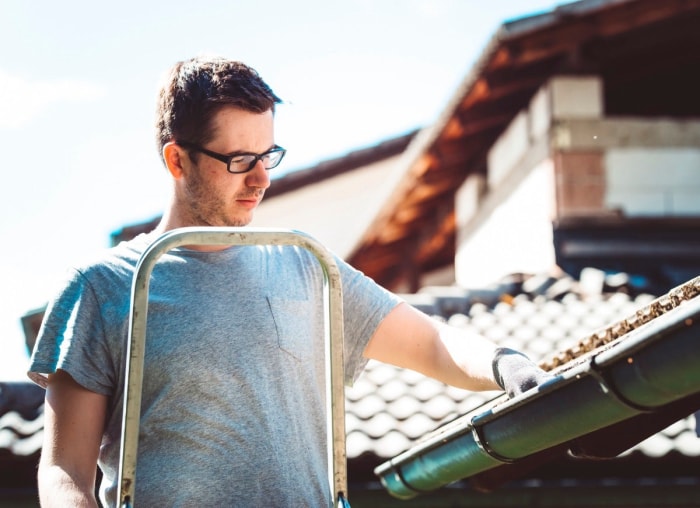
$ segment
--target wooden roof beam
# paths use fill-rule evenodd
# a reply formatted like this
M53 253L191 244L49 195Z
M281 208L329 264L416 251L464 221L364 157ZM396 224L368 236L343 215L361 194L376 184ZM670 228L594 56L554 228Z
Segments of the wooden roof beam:
M486 73L485 77L481 78L479 81L488 83L489 94L479 97L474 97L470 91L460 104L458 110L467 110L476 104L487 101L490 102L515 94L519 94L523 90L528 90L537 89L541 84L541 79L537 77L522 77L517 80L508 80L498 79L499 73Z
M409 172L411 177L419 177L423 174L429 171L433 168L439 166L440 161L434 154L428 151L420 156L418 160L412 165Z
M427 262L446 247L449 242L453 242L456 225L456 221L454 211L454 206L442 206L437 208L437 212L434 218L434 222L436 226L430 240L423 243L417 255L418 262L423 264Z
M554 55L568 52L586 42L610 37L679 16L685 12L698 11L697 1L669 0L662 2L647 0L646 2L626 3L587 16L577 17L562 21L551 27L503 41L505 49L502 53L508 54L508 66L516 66L548 58ZM495 56L489 67L495 69L505 66Z
M446 192L451 191L454 187L453 180L442 175L429 179L425 178L408 194L407 199L406 206L414 206L433 199L437 196L441 196Z
M450 124L455 124L449 132L445 132L443 139L459 140L470 136L477 135L484 131L502 127L508 124L513 117L513 114L501 114L485 117L478 119L465 119L465 114L458 112L451 120Z

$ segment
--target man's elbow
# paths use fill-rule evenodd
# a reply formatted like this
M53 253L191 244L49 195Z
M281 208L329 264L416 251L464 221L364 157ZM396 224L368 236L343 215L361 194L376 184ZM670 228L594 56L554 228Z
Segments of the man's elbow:
M43 508L56 508L69 506L73 507L88 508L99 507L94 493L95 487L94 482L86 479L81 480L79 475L71 474L59 465L50 464L40 460L37 475L37 481L40 505Z

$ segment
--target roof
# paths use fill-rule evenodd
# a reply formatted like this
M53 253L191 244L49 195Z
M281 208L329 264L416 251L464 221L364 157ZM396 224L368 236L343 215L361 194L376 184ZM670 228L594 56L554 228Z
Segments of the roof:
M13 491L19 491L29 488L34 488L35 484L36 468L43 440L43 412L44 390L30 382L0 382L0 499L7 499L6 493Z
M521 350L537 361L576 345L591 332L632 314L655 298L647 293L629 294L629 287L614 291L610 286L603 292L587 290L585 284L567 277L527 276L522 282L506 281L488 291L472 291L455 288L426 288L415 295L405 295L409 302L424 311L457 327L473 330L490 338L499 344ZM440 426L485 404L496 396L498 392L469 392L451 387L408 370L371 361L365 372L347 392L348 434L348 456L352 458L367 454L382 458L389 458L406 450L424 436ZM700 458L700 440L688 438L694 434L694 420L688 418L667 431L640 444L630 452L651 458L674 452ZM609 282L616 280L608 275Z
M407 253L413 253L415 267L425 272L453 263L455 256L454 194L470 174L486 174L488 150L517 114L526 106L539 88L556 74L600 74L605 82L606 114L651 116L666 115L684 117L700 115L699 107L690 105L686 97L693 97L697 79L690 70L700 65L700 54L687 48L700 46L700 5L699 1L613 0L585 0L560 6L549 12L504 23L494 35L435 123L418 134L404 153L404 178L366 229L348 261L386 287L393 288L400 282Z
M544 464L570 456L588 459L612 458L624 453L660 457L674 452L695 457L695 469L700 458L700 438L693 413L700 411L700 357L695 326L700 315L700 280L699 276L657 299L642 294L632 302L624 298L592 298L590 308L577 298L566 298L556 305L544 298L540 309L534 301L521 302L509 298L499 319L488 318L486 326L473 325L477 316L462 326L471 327L499 343L527 351L556 376L547 383L512 399L503 396L473 410L469 409L453 421L423 436L408 449L380 465L375 471L392 494L400 498L408 498L466 478L480 490L491 490ZM679 447L669 446L669 436L677 436ZM579 339L571 341L567 323ZM533 322L546 325L538 331L532 327Z

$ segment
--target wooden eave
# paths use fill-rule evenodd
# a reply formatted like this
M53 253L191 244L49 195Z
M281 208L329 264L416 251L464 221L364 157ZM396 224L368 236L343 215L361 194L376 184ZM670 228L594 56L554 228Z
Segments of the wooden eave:
M689 38L698 48L698 27L700 23L700 0L584 0L556 8L551 12L504 23L491 40L435 124L417 135L405 152L405 176L358 242L348 261L386 287L394 288L421 273L453 263L455 251L454 197L469 174L485 174L487 151L519 111L526 107L537 90L553 76L560 74L602 74L606 83L622 86L633 76L670 72L697 60L697 51L687 46Z

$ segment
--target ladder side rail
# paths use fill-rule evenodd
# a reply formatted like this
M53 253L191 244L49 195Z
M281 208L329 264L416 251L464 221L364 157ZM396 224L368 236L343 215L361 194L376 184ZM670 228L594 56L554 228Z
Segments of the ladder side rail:
M185 245L248 245L295 245L310 251L320 263L323 273L323 298L326 371L326 402L331 414L327 421L329 484L332 489L335 502L338 506L347 506L347 464L345 436L345 421L342 288L340 273L335 259L327 249L311 236L301 231L261 228L213 227L200 228L189 227L176 229L165 233L155 240L144 252L137 265L132 286L126 361L125 393L124 397L117 499L121 507L132 507L134 503L135 482L144 362L149 286L152 270L159 258L171 249Z

